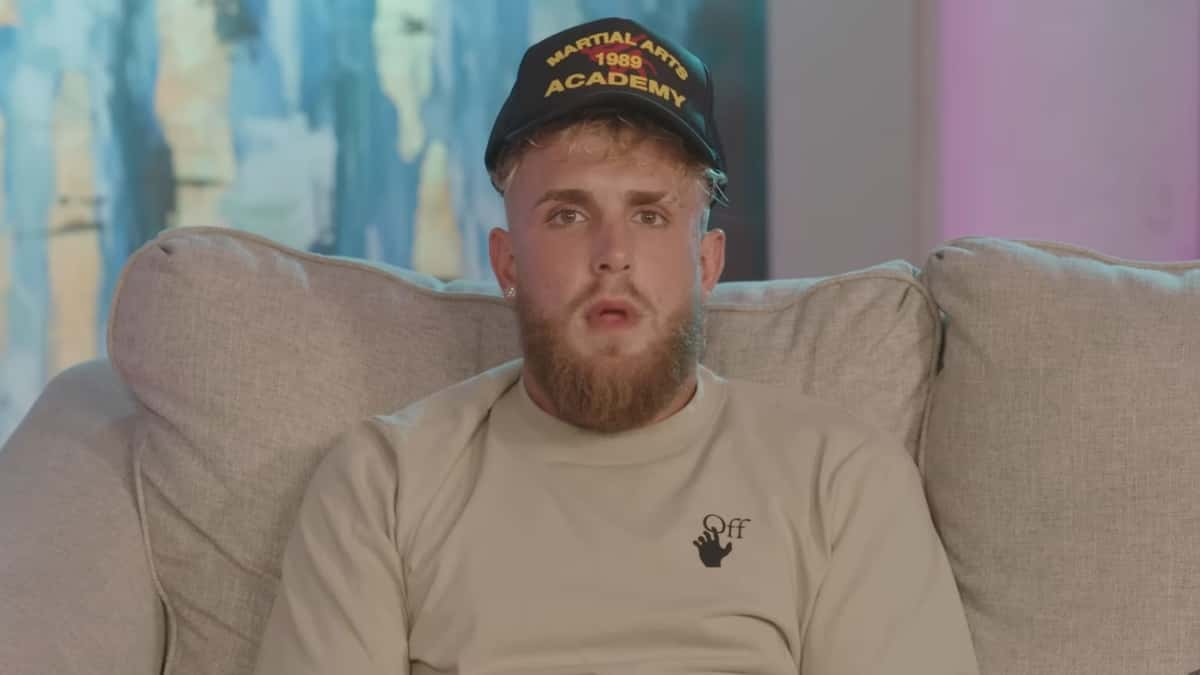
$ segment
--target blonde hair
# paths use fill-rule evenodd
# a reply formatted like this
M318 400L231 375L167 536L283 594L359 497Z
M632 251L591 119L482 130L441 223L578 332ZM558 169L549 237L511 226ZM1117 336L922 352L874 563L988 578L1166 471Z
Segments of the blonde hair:
M699 183L710 204L714 201L725 201L723 187L727 181L726 175L699 158L685 144L680 136L666 129L654 118L636 111L622 111L606 109L590 109L578 114L566 116L542 126L504 148L497 158L495 170L490 173L492 185L502 195L510 187L524 154L530 149L566 139L570 151L574 152L581 137L593 133L605 134L611 141L606 152L622 154L647 141L656 142L666 147L677 158L681 171L694 177ZM708 208L702 220L703 228L707 228Z

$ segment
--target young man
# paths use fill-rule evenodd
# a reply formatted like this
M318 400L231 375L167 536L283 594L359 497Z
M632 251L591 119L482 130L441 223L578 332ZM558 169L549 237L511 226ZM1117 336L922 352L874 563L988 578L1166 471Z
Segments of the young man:
M725 233L707 228L709 207L720 198L725 166L712 115L712 89L706 66L685 49L630 21L609 18L566 30L529 49L493 131L484 161L504 199L510 229L490 233L492 267L519 320L524 358L452 387L396 414L359 424L324 460L310 486L283 562L283 579L261 648L258 672L264 675L367 674L802 673L813 675L969 675L978 670L954 579L929 517L916 468L899 443L837 408L793 391L725 379L697 364L702 348L703 304L722 273Z

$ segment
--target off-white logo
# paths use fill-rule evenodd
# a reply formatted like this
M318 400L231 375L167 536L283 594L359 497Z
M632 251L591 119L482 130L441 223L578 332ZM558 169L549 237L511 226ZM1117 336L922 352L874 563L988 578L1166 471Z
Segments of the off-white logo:
M732 542L726 542L722 547L720 535L725 534L729 540L733 538L741 540L743 536L743 531L751 519L738 517L727 520L716 514L706 514L702 520L703 534L692 542L697 548L702 563L707 567L721 567L721 561L732 552Z

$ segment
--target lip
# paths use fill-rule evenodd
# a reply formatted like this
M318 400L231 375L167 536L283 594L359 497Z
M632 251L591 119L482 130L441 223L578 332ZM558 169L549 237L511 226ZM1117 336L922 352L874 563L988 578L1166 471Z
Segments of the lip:
M588 305L584 314L585 321L592 323L602 319L614 321L618 318L630 323L639 318L640 314L634 304L626 300L618 298L601 298Z

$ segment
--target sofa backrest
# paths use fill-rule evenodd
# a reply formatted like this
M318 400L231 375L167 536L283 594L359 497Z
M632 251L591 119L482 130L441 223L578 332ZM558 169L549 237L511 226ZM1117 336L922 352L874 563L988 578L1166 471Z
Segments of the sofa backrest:
M923 278L946 316L944 366L936 381L923 448L927 496L961 590L982 673L1011 675L1073 674L1104 675L1192 673L1200 669L1200 262L1152 263L1121 260L1058 244L966 238L939 247L924 265Z
M167 673L226 674L249 672L278 578L280 556L309 476L336 436L361 417L391 412L439 389L518 356L515 316L492 284L459 281L447 284L413 272L302 253L238 231L215 228L186 228L166 232L132 256L119 282L110 323L109 352L112 362L139 402L141 417L135 452L140 515L149 543L155 581L168 612ZM722 375L781 383L843 405L866 421L896 434L916 453L940 336L936 309L908 263L894 262L829 278L721 284L708 304L706 364Z

